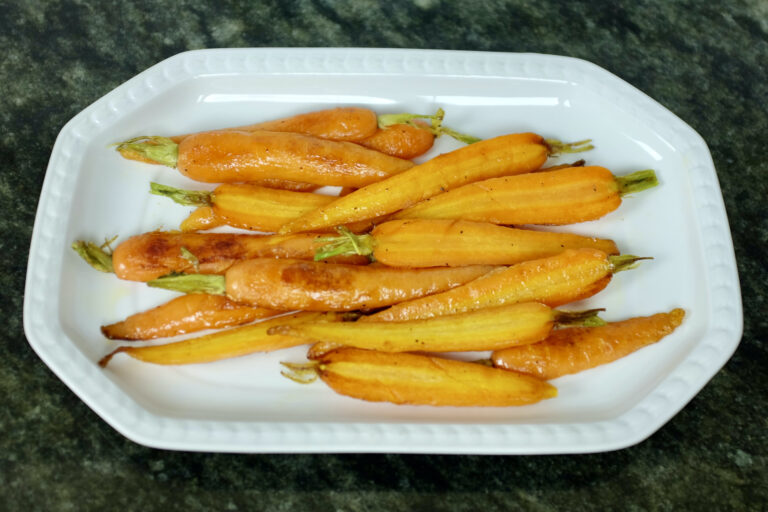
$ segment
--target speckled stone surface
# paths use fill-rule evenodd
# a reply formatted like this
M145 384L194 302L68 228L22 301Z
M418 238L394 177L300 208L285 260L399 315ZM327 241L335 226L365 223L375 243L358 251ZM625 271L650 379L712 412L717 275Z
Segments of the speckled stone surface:
M0 287L3 328L0 337L0 510L15 510L467 510L765 510L768 506L768 381L766 284L768 280L768 145L764 142L768 127L768 4L765 0L601 2L511 1L356 1L160 2L0 1L0 251ZM166 452L135 445L103 422L49 371L27 344L22 327L22 301L27 257L37 201L53 141L67 120L111 89L160 60L187 49L240 46L349 46L423 48L550 53L584 58L606 68L653 97L694 127L709 144L722 186L736 249L746 315L743 341L733 358L689 405L647 441L619 452L578 456L514 457L363 455L230 455Z

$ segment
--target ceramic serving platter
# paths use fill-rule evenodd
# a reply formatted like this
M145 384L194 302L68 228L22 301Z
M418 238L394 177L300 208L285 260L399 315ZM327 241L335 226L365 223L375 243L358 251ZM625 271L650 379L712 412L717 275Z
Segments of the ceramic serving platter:
M728 360L741 339L742 313L738 279L728 224L716 175L706 144L694 130L652 99L602 68L582 60L548 55L370 49L237 49L193 51L172 57L143 72L89 106L62 129L53 149L39 204L30 253L24 307L24 325L29 342L45 364L91 408L118 431L140 444L169 449L226 452L365 452L515 454L594 452L623 448L645 439L676 414ZM684 324L670 336L615 363L552 381L559 391L557 398L518 408L442 408L369 403L337 395L321 382L303 386L281 377L279 361L304 361L304 347L207 364L184 366L154 366L118 354L105 370L95 363L117 345L103 338L98 327L168 301L175 294L93 271L69 247L75 239L101 240L119 234L120 239L153 229L174 229L191 210L147 193L150 180L187 188L212 188L188 180L172 169L124 160L108 145L138 135L183 133L245 124L333 106L367 106L381 113L446 111L445 125L483 138L529 130L564 141L592 138L596 148L583 156L591 163L606 166L619 175L646 168L656 169L661 186L626 198L619 209L600 220L561 229L615 240L623 252L654 257L636 269L618 274L606 290L571 308L602 307L609 321L683 307L687 314ZM461 146L458 142L441 138L425 159Z

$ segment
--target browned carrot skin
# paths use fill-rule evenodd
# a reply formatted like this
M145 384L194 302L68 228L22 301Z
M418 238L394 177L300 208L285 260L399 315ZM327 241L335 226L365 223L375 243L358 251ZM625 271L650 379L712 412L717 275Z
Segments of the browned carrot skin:
M639 317L598 327L578 327L556 330L546 339L538 343L495 351L491 358L495 367L526 373L547 380L554 379L564 375L576 373L615 361L663 338L675 330L682 322L685 315L683 309L675 309L667 313L661 313L646 317Z
M338 107L336 108L319 110L279 119L247 125L224 129L230 131L269 131L298 133L335 141L362 141L374 135L378 130L377 114L370 109L355 107ZM170 137L175 142L180 142L189 136L189 134Z
M114 272L120 279L145 282L175 272L211 274L222 274L236 262L252 258L287 258L312 259L316 249L320 244L315 241L318 235L310 234L300 236L279 236L238 234L151 232L129 238L118 246L112 256ZM367 258L356 256L352 260L344 258L338 261L367 263ZM186 257L182 248L192 254L197 261L197 269L194 262Z
M318 375L327 385L340 394L372 402L388 402L399 404L442 406L493 406L497 407L526 405L556 396L557 390L545 382L530 376L516 374L477 364L408 353L388 353L352 348L341 348L322 355L317 365Z
M431 149L434 143L435 136L429 129L428 124L420 120L413 120L413 124L396 124L380 129L373 135L365 139L358 141L358 144L383 153L405 159L412 159L422 155Z
M382 307L406 300L444 291L472 280L492 270L497 267L483 265L451 268L421 269L398 269L381 266L372 266L332 264L283 259L253 259L235 264L226 273L225 279L227 296L237 302L279 310L328 311L346 311Z
M400 321L427 318L464 312L482 308L528 301L537 301L552 307L587 298L602 290L610 282L612 275L612 266L605 253L592 249L578 249L565 251L555 256L528 261L507 267L503 267L467 284L442 293L401 303L367 317L362 318L358 321Z
M330 141L293 133L265 132L218 131L195 134L184 139L178 146L178 155L176 166L182 174L197 181L219 183L245 182L272 178L323 185L361 187L414 167L412 162L380 153L352 143Z
M101 331L108 339L133 340L146 340L181 335L208 329L218 329L240 325L279 314L279 312L263 308L253 307L238 304L220 295L194 294L181 296L150 310L135 314L120 322L102 326Z

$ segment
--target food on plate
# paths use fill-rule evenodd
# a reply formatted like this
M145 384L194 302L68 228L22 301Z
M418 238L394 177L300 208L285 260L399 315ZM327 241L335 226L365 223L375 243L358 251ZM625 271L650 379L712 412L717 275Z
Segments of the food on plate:
M296 346L305 343L303 339L277 335L267 335L267 330L274 325L297 323L311 320L332 322L343 321L349 318L347 314L333 313L315 313L302 312L267 320L249 325L223 330L203 336L161 345L136 346L135 344L120 346L101 359L98 364L104 368L116 354L123 353L141 361L165 365L176 365L204 363L237 357L257 352L267 352Z
M612 362L646 346L654 343L671 333L681 324L685 315L684 310L678 308L667 312L645 317L638 317L597 327L575 327L553 331L547 339L530 345L514 347L496 351L492 354L491 359L495 367L533 375L548 380L579 372Z
M382 307L406 300L444 291L479 277L498 267L485 265L445 268L410 269L371 265L367 266L323 263L290 259L253 259L239 262L231 266L223 276L196 274L168 276L147 282L151 286L189 293L213 293L224 294L235 302L284 311L300 310L309 311L347 311Z
M298 325L282 325L271 328L268 333L295 336L317 343L312 349L312 354L320 354L341 346L347 346L391 352L403 352L416 351L439 352L482 351L534 343L547 337L555 326L578 325L601 325L605 323L597 317L598 310L575 312L558 311L537 302L529 302L481 309L469 312L427 319L397 322L352 322L332 327L319 323L309 322Z
M339 394L374 402L389 402L397 404L444 406L494 406L499 407L531 404L557 395L556 388L542 380L530 376L473 363L409 353L389 353L345 347L323 354L318 360L303 364L283 363L286 368L282 374L304 384L310 382L318 377Z
M507 267L502 267L466 284L444 292L399 303L359 321L405 321L461 313L478 309L521 302L536 301L554 307L590 297L606 287L614 273L633 268L637 261L644 259L633 255L609 256L600 251L592 249L577 249L565 251L554 256L523 262Z
M406 171L368 185L285 224L278 232L283 233L315 230L383 216L462 185L487 178L529 172L540 168L554 151L575 151L582 147L545 141L541 136L531 133L522 133L501 136L481 141L438 156Z
M238 304L220 295L198 294L191 294L177 297L168 302L149 310L134 314L122 321L100 327L102 332L108 339L133 340L145 340L168 337L195 332L207 329L219 329L248 323L280 314L280 312L268 309Z
M468 184L404 209L392 217L398 219L421 218L474 220L499 224L536 224L563 225L598 219L618 208L622 201L622 196L654 187L658 182L653 170L644 170L617 178L607 169L597 166L586 166L494 178Z
M389 221L376 225L369 234L356 235L348 229L340 229L339 236L318 238L324 244L317 250L315 260L322 260L332 257L355 254L372 257L375 261L389 266L410 267L457 266L477 264L509 265L529 260L552 256L569 249L589 248L599 250L610 255L619 254L616 245L612 240L602 239L571 234L510 228L488 223L454 220L426 219L410 219Z

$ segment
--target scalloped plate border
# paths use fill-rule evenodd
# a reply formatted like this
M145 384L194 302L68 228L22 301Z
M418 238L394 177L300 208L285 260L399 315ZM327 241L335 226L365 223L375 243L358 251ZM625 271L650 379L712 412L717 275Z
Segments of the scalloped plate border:
M645 94L596 65L575 58L544 55L424 50L264 48L189 51L172 57L148 69L96 101L65 125L54 144L38 207L29 256L24 305L24 329L31 346L56 375L109 424L131 440L149 446L168 449L223 452L357 452L511 454L583 453L615 450L636 444L654 433L688 403L729 359L741 339L743 318L738 276L726 213L714 166L705 142L692 128ZM69 209L80 166L79 149L103 126L141 103L184 81L203 76L242 72L272 74L315 73L466 75L485 77L524 76L567 80L590 87L610 102L619 105L640 121L660 126L679 151L690 159L694 202L702 238L704 261L709 277L711 327L683 362L631 410L611 420L590 423L491 425L438 424L225 422L176 419L154 415L138 405L75 347L55 324L44 321L57 316L62 255L68 245L64 237Z

